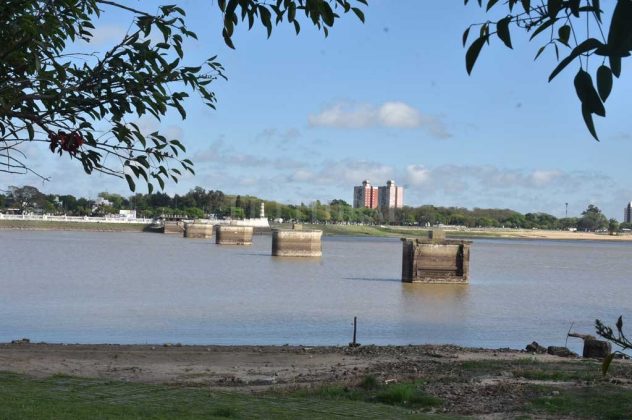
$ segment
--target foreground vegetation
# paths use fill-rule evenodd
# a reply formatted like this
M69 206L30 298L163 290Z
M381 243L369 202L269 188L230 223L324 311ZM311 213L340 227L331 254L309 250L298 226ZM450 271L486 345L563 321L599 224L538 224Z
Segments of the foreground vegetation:
M416 366L416 373L409 372L411 365L386 366L377 365L361 376L342 382L317 384L307 388L265 387L261 390L253 389L209 388L199 384L195 386L144 384L56 375L42 380L14 373L0 372L0 418L23 419L64 418L72 419L95 418L308 418L319 419L356 417L370 418L466 418L488 414L499 414L511 417L519 416L626 419L632 411L632 394L629 381L632 368L628 363L616 363L606 378L601 374L599 362L593 360L544 362L526 357L521 359L488 359L465 361L427 361Z
M159 385L138 384L92 379L57 376L45 379L35 379L15 374L1 373L0 381L0 418L23 419L44 419L57 418L74 419L103 418L132 419L143 418L158 419L177 418L181 419L216 418L296 418L327 419L333 417L392 418L414 418L408 410L402 407L354 400L340 400L310 396L299 396L275 394L251 395L224 391L216 392L201 388L188 388Z

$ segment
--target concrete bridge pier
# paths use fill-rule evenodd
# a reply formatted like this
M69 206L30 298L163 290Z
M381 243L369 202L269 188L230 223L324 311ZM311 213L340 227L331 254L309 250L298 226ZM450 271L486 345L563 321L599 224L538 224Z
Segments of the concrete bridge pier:
M456 284L468 282L470 249L471 241L451 240L444 239L444 234L439 230L428 234L428 239L413 239L403 238L402 281L414 283L449 283Z
M185 223L184 233L184 237L188 238L197 239L208 239L212 238L213 234L213 225L205 223L198 223L195 222L191 223Z
M251 245L252 243L254 227L249 226L233 226L221 225L217 227L216 236L216 244L223 245Z
M163 233L168 234L177 234L182 235L184 231L184 227L182 222L172 221L165 221L163 225Z
M301 257L318 257L322 256L322 242L321 244L322 231L318 230L303 230L296 225L293 230L288 230L274 229L272 232L272 256Z

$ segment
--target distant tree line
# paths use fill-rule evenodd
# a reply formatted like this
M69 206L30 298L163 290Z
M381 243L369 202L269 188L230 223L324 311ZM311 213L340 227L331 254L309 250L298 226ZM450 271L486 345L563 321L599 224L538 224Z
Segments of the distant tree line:
M195 218L213 217L238 219L260 217L260 203L265 202L265 214L267 218L304 223L386 224L420 226L450 225L474 228L509 228L561 230L574 229L589 231L601 230L618 231L623 228L631 229L632 225L607 219L598 207L591 205L578 217L557 218L547 213L521 213L507 209L473 209L427 205L382 211L378 209L354 208L344 200L336 199L324 204L318 201L296 205L264 200L251 196L228 195L218 190L207 190L198 186L183 195L169 195L165 193L137 194L127 197L102 191L95 200L69 195L44 194L33 186L11 187L0 194L0 211L4 212L62 214L77 216L99 216L118 213L121 209L135 209L140 217L158 217L164 215L174 215Z

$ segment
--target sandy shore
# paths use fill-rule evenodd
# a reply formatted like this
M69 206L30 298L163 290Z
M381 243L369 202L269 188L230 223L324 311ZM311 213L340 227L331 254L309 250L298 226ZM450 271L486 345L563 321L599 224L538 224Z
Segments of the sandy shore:
M345 347L259 346L73 345L20 343L16 344L0 344L0 371L18 373L40 378L61 374L79 377L191 387L206 387L212 392L230 392L281 395L307 389L316 392L324 386L357 387L368 377L374 377L380 384L423 382L427 393L442 400L442 413L496 419L513 417L534 400L562 395L581 395L595 392L596 387L605 386L612 392L626 393L632 391L632 362L623 360L616 361L608 377L601 376L601 362L595 360L559 357L506 349L495 350L462 348L448 345L377 346Z
M169 345L104 345L21 344L0 344L0 370L40 377L61 374L83 377L95 377L149 383L192 384L204 384L213 387L222 387L226 386L247 388L277 385L304 385L342 381L350 381L369 372L378 373L382 376L395 378L409 371L405 366L409 362L432 364L483 359L510 360L529 356L544 361L553 361L561 358L544 354L530 356L525 352L514 350L467 349L455 346L437 345L335 347L277 346L191 346Z
M448 235L453 236L460 236L458 235L477 237L489 237L513 239L538 239L561 240L583 240L606 241L632 241L632 234L610 235L606 233L584 232L557 231L551 230L532 230L508 229L506 230L469 230L459 231L447 230Z

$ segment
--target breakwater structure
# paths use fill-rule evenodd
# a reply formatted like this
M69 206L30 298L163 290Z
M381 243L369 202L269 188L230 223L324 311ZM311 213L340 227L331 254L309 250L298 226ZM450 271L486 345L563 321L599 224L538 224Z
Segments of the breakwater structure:
M254 227L252 226L222 225L218 225L216 229L216 244L223 245L252 245Z
M322 230L303 230L301 225L294 225L293 230L285 229L272 229L272 256L293 257L322 257L322 244L321 240L322 234Z
M412 283L468 283L470 250L471 241L455 240L446 240L444 232L439 230L429 231L427 238L419 239L402 238L403 246L402 269L402 281Z
M209 223L192 222L188 222L184 224L184 237L194 239L210 239L213 235L214 225Z

